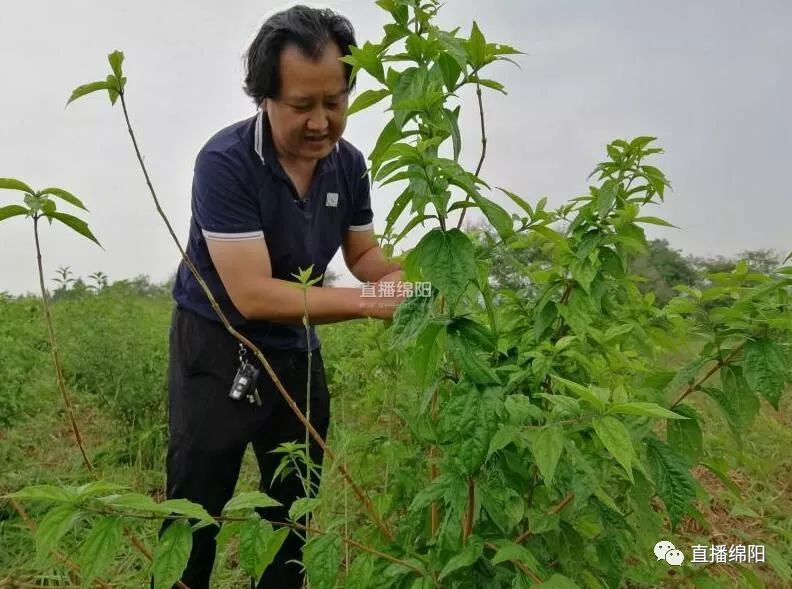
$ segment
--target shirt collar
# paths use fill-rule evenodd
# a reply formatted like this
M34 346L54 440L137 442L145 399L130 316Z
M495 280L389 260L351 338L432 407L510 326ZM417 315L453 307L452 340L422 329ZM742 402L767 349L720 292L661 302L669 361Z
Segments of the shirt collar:
M254 148L263 165L282 170L281 166L277 159L271 133L271 128L269 120L264 111L259 110L255 120L254 139ZM317 161L317 166L315 174L321 174L335 169L336 162L335 161L339 151L339 143L336 143L334 149L324 158Z

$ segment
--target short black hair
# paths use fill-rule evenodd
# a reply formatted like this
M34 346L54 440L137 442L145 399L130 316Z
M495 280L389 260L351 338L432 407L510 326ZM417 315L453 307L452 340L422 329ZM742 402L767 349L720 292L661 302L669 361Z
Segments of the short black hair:
M297 5L272 16L266 20L249 48L245 57L246 72L244 89L246 94L252 98L257 106L266 98L277 98L281 90L280 67L280 54L287 44L295 44L307 58L319 59L327 43L332 41L337 44L342 55L350 55L350 46L356 46L354 30L350 21L345 17L329 9L312 8L304 5ZM354 80L350 83L352 65L344 63L347 85L351 90L354 86Z

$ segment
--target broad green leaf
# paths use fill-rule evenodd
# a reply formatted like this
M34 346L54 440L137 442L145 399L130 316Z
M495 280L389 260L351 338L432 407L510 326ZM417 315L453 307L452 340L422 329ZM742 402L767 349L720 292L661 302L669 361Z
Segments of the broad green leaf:
M703 437L701 428L699 424L701 418L692 406L686 404L682 404L675 408L677 413L689 418L685 420L678 420L668 421L667 426L667 441L670 447L675 451L686 458L691 464L695 464L703 454Z
M487 456L488 458L497 451L501 450L517 439L520 430L515 425L505 425L496 431L491 440Z
M444 84L449 92L453 92L456 88L457 81L462 71L456 59L451 55L444 52L438 58L437 62L441 72Z
M18 499L22 501L40 501L54 503L73 502L76 498L76 494L72 491L50 485L34 485L22 489L18 491L4 496L10 498Z
M74 490L79 499L84 499L90 497L94 497L98 495L105 495L108 493L118 493L116 492L127 490L125 486L107 481L99 480L82 485Z
M23 182L12 178L0 178L0 189L6 189L17 190L25 192L31 194L35 194L35 191L29 186Z
M666 419L683 420L688 418L673 412L654 403L644 402L628 402L624 403L617 403L608 407L607 414L623 414L645 416Z
M338 575L341 557L342 539L337 533L330 533L322 536L311 538L305 546L303 554L303 560L312 589L334 589L337 575Z
M120 546L122 531L122 519L115 517L103 517L96 521L81 547L79 561L81 576L81 584L83 588L90 587L93 580L104 572L113 560Z
M578 396L599 411L604 411L605 405L601 399L589 388L559 376L551 374L551 379L565 386L569 390Z
M465 414L468 418L460 423L460 430L463 434L463 439L456 447L458 457L465 472L471 475L475 474L482 465L489 451L490 443L498 425L498 401L494 396L488 393L481 394L475 389L467 394L474 398L471 405L476 409L473 415Z
M438 336L445 333L442 325L437 323L429 323L423 330L416 339L414 349L409 361L411 375L413 375L417 384L421 387L426 386L431 378L435 375L435 369L440 359L442 348Z
M531 438L531 449L534 455L537 466L541 474L545 481L545 485L551 487L556 468L564 447L564 431L559 427L548 427L540 430Z
M79 98L94 92L104 90L110 90L114 87L106 81L98 81L83 85L81 85L74 89L69 99L66 104L66 106L75 100Z
M373 557L368 553L362 552L353 561L346 578L344 588L347 589L370 589L370 585L375 573Z
M200 505L185 499L170 499L158 504L161 506L168 509L173 513L186 516L204 522L213 524L216 523L213 517Z
M9 206L0 207L0 221L16 216L26 215L30 209L20 205L7 205Z
M492 564L497 565L506 562L517 562L522 564L535 573L540 572L540 565L532 553L524 546L511 542L501 542L496 554L492 558Z
M652 437L648 437L646 441L647 447L647 457L655 482L657 492L666 507L672 524L674 528L688 509L695 496L695 486L687 465L682 457L677 454L667 445Z
M130 493L131 494L112 495L98 499L111 507L121 510L130 510L148 512L166 515L171 513L170 509L162 504L156 502L150 497L145 495Z
M530 400L526 395L520 394L512 394L507 396L504 402L504 406L509 418L509 422L515 425L522 425L531 420L539 420L545 418L542 410L537 406L532 404Z
M476 22L474 20L472 27L469 41L465 44L466 54L467 52L468 62L474 69L478 69L485 65L487 55L486 54L487 45L484 37Z
M292 521L296 521L302 518L306 515L314 511L321 503L320 499L315 497L311 498L307 497L301 497L293 502L289 510L289 517Z
M355 69L359 68L364 70L380 82L385 84L385 76L382 61L379 56L379 46L366 41L362 47L350 46L350 55L341 59L341 61L352 64Z
M521 496L514 490L504 486L493 486L486 484L480 484L478 488L482 506L488 515L503 534L507 535L512 533L523 518L525 509L525 505Z
M281 506L280 502L259 491L247 491L239 494L227 502L223 509L223 513L242 510L252 510L256 508L263 508Z
M537 589L580 589L580 587L566 576L558 574L554 574L546 581L534 586Z
M368 90L359 95L349 107L347 111L347 117L359 111L361 111L375 104L391 94L388 89L381 89L379 90Z
M116 50L108 55L108 60L112 70L114 74L118 79L122 79L122 66L124 58L124 53L118 50Z
M722 388L708 387L703 387L702 390L719 404L735 436L739 438L740 432L752 422L760 408L759 401L745 380L739 367L735 366L723 366L720 371Z
M424 329L428 322L428 315L431 309L432 299L429 297L423 297L413 296L402 302L397 308L393 318L393 323L391 327L392 344L392 348L400 347L405 344L414 345L415 339Z
M371 174L372 178L376 178L379 170L383 162L382 157L392 144L398 141L403 137L403 133L392 119L382 130L368 159L372 162L371 169Z
M154 549L152 572L156 587L170 587L179 580L187 565L192 548L193 542L192 528L186 520L178 520L171 523L165 530Z
M597 311L591 296L587 294L578 288L574 288L566 304L559 304L559 312L565 321L572 329L575 334L581 335L585 334Z
M439 578L441 581L452 573L471 566L483 555L484 544L481 538L475 536L471 536L467 539L467 543L461 551L448 560L441 572Z
M635 456L635 452L630 434L625 425L617 419L609 416L593 419L592 425L598 437L605 447L624 468L627 473L630 480L633 480L632 467L632 463Z
M787 368L783 351L776 343L768 339L748 341L745 346L743 368L745 377L752 390L761 394L777 411L779 408L779 401L785 387Z
M74 525L80 517L80 513L74 504L62 504L50 510L44 518L39 522L35 537L37 556L42 562L57 545L60 540Z
M555 302L549 301L542 308L540 312L536 315L534 323L534 334L536 341L540 341L543 335L548 328L551 327L558 317L558 308Z
M409 256L417 255L424 277L443 294L448 297L450 303L454 304L466 289L469 282L475 278L476 272L473 246L468 237L456 228L446 231L435 229L427 234Z
M68 214L59 212L48 213L46 217L55 219L59 221L90 240L101 246L101 245L90 230L86 222L78 218Z
M281 528L275 532L270 523L256 516L245 521L240 530L240 562L244 571L258 583L266 568L270 565L289 533L289 528Z
M499 379L490 366L486 356L480 356L475 349L470 346L468 341L459 332L453 331L449 331L448 336L448 351L453 361L459 368L461 372L468 376L471 381L481 384L495 384L499 383Z

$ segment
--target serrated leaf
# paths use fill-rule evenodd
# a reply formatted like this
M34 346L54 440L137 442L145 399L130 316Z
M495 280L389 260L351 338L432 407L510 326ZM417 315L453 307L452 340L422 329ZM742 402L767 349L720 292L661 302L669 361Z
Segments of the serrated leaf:
M185 499L170 499L159 503L161 507L166 508L172 513L179 515L183 515L201 521L209 523L216 523L213 517L200 505Z
M97 520L82 545L79 560L82 588L90 587L92 581L103 573L114 559L120 545L122 532L122 522L120 518L114 517L104 517Z
M654 403L644 402L628 402L624 403L617 403L610 406L607 411L608 414L622 414L644 416L666 419L683 420L687 418Z
M387 89L381 89L377 90L368 90L360 94L349 107L347 111L347 116L363 110L379 102L386 97L390 95L390 91Z
M667 445L649 436L646 440L647 448L647 458L654 477L657 491L667 510L674 529L695 497L695 486L687 465L684 460Z
M19 205L7 205L9 206L0 207L0 221L16 216L19 216L28 214L29 209L23 206Z
M701 428L699 424L700 418L697 412L690 406L686 404L682 404L676 407L676 412L687 417L687 420L675 420L667 422L667 441L671 448L684 457L692 464L696 463L703 453L703 437Z
M311 585L312 589L334 589L337 575L338 575L342 543L340 536L334 532L322 536L311 538L305 546L303 554L303 560Z
M112 70L114 74L118 79L122 79L122 66L124 58L124 53L118 50L116 50L108 55L108 60Z
M467 543L463 549L447 561L441 572L439 578L441 581L452 573L471 566L483 555L484 544L481 538L475 536L471 536L467 539Z
M524 565L529 569L535 573L540 573L540 565L532 553L524 546L511 542L502 542L491 561L494 566L506 562L517 562Z
M345 583L345 589L370 589L370 585L371 581L374 576L374 562L371 554L367 553L361 553L353 562L349 570Z
M251 510L258 508L276 507L282 505L280 502L259 491L247 491L239 494L227 502L223 509L223 513L242 510Z
M156 502L149 496L133 493L128 494L112 495L100 498L100 501L111 507L122 510L130 510L148 512L166 515L171 513L170 509L162 504Z
M31 194L35 194L35 191L29 186L23 182L12 178L0 178L0 189L6 189L17 190L25 192Z
M747 342L745 346L743 368L745 378L752 390L761 394L777 411L779 408L779 401L785 387L787 368L783 351L776 343L768 339Z
M556 375L550 374L551 379L561 384L599 411L603 411L605 406L603 402L591 389L587 387Z
M293 502L289 510L289 517L292 521L296 521L303 517L307 514L313 512L321 503L320 499L315 497L310 498L306 497L301 497Z
M244 571L253 578L257 584L266 569L270 565L289 533L289 528L284 528L274 531L270 523L257 516L249 519L243 523L240 532L240 563Z
M740 432L752 422L759 410L759 400L747 384L740 368L736 366L723 366L720 371L722 388L708 387L703 387L702 390L719 404L735 436L739 438Z
M479 486L482 507L502 533L507 535L513 532L524 516L525 506L523 499L516 491L507 487L495 487L485 484Z
M48 556L51 550L55 548L62 537L72 528L79 518L80 513L74 504L62 504L50 510L44 518L39 522L35 537L37 555L41 562Z
M112 86L106 81L98 81L83 85L81 85L74 89L66 104L67 107L72 102L77 99L97 91L112 89Z
M10 494L4 495L4 497L18 499L22 501L39 501L59 503L75 501L76 497L74 493L66 489L49 485L33 485Z
M558 308L555 302L550 301L545 304L535 318L534 323L534 334L536 341L540 341L543 335L548 328L551 327L558 317Z
M627 473L630 480L633 480L632 467L632 463L635 456L635 452L630 434L625 425L616 418L607 416L593 419L592 425L598 437L605 447L611 454L624 468Z
M499 379L485 358L479 355L476 350L470 347L466 339L457 332L448 332L448 351L453 361L458 367L460 371L466 375L472 381L481 384L495 384L499 383Z
M486 54L487 45L484 37L476 22L474 20L472 27L469 41L465 45L466 53L468 58L468 62L474 69L478 69L485 65L487 55Z
M465 291L470 280L475 279L476 271L473 245L468 237L456 228L446 231L435 229L428 233L419 243L409 256L417 256L424 276L436 288L447 297L453 305L461 295Z
M86 222L74 216L60 212L54 212L46 215L49 218L55 219L87 238L94 242L101 247L101 245L89 228Z
M111 492L115 493L127 489L122 485L106 481L99 480L90 482L75 489L75 493L79 499L83 499L99 495L103 495Z
M538 468L544 480L547 487L551 486L556 468L564 447L564 431L559 427L548 427L540 430L531 438L531 448Z
M187 565L192 548L193 542L192 528L186 520L178 520L173 522L166 528L154 549L152 572L156 587L170 587L179 580Z

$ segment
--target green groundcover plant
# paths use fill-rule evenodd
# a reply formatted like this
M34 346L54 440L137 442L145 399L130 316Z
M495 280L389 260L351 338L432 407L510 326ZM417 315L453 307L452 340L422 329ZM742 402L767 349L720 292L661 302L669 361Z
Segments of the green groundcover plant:
M46 506L37 524L36 547L40 562L66 557L57 550L66 537L80 546L74 556L83 586L101 584L125 536L152 560L150 571L159 587L170 587L185 568L194 529L219 526L219 543L238 538L240 567L258 580L290 532L308 538L303 562L312 588L452 589L610 587L660 584L670 568L657 570L653 544L686 517L701 517L694 500L705 492L689 472L698 464L728 482L721 456L705 451L701 416L688 400L705 394L721 407L736 438L752 422L763 399L775 409L792 376L791 266L757 274L742 262L731 272L711 274L707 288L677 287L677 295L661 307L629 271L629 261L646 250L645 224L668 225L650 211L664 200L670 184L654 161L661 152L652 136L613 140L592 173L589 191L555 210L498 187L519 212L511 214L493 199L494 189L480 176L487 144L483 94L506 89L484 74L492 63L518 58L519 50L487 41L475 22L467 34L437 26L438 1L380 0L376 3L391 16L380 41L352 49L353 75L370 75L377 87L361 93L350 106L350 114L389 100L389 116L369 157L372 180L403 187L387 217L382 242L389 255L413 231L425 234L402 259L408 283L431 283L431 296L411 296L400 306L389 329L390 350L411 403L398 414L403 426L399 440L414 466L394 474L390 492L374 498L341 463L336 466L359 501L361 517L351 529L343 515L324 513L322 495L295 502L288 522L268 522L260 513L275 501L260 492L241 492L217 515L185 500L159 501L98 478L81 486L29 486L7 496L23 513L20 502ZM3 179L0 187L23 192L25 204L0 208L0 217L55 218L94 240L86 224L56 211L52 195L81 207L77 198L55 188L37 192L17 180ZM531 288L531 297L491 284L491 251L496 246L512 251L537 247L542 261L513 268ZM107 79L76 88L69 102L96 91L107 91L113 105L120 99L131 140L153 198L157 200L127 114L123 53L110 53ZM474 89L480 122L480 156L474 172L461 165L460 94ZM483 214L499 236L496 245L479 248L460 226L470 207ZM679 371L665 370L658 358L689 339L700 343L696 357ZM146 547L128 529L129 521L150 520L153 528L166 518L175 520L153 547ZM768 563L785 572L781 556L768 546ZM268 366L263 356L222 318L226 326ZM295 270L304 288L312 272ZM322 439L328 463L337 458Z

